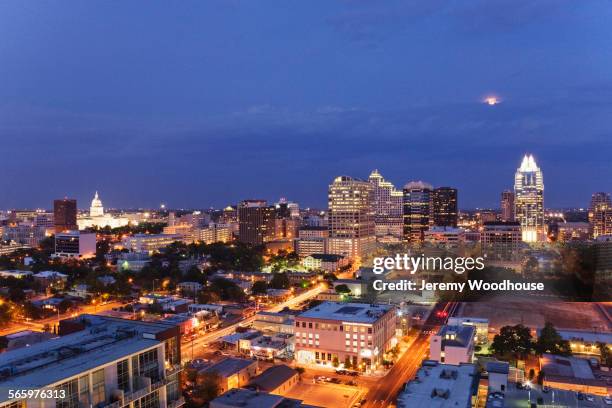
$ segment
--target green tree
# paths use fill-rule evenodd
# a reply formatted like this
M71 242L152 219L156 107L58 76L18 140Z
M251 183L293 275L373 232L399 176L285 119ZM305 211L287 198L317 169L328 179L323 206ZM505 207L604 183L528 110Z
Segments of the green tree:
M544 327L541 331L534 348L538 354L550 353L553 354L568 356L572 354L569 342L563 339L551 322L546 322Z
M526 356L531 350L533 346L530 329L520 324L513 326L505 326L500 329L500 333L495 336L491 347L495 354L502 356L513 355L516 357Z
M289 288L290 284L289 279L286 273L273 273L273 276L270 282L270 287L274 289L285 289Z
M607 344L598 341L597 345L599 349L601 357L601 364L606 366L608 367L612 367L612 353L609 348Z
M352 362L350 356L347 355L345 358L344 364L344 368L347 369L351 369L352 367Z
M265 295L267 291L268 287L267 283L264 281L255 281L253 285L251 290L254 295Z
M335 369L336 368L339 366L339 360L337 356L334 356L332 361L332 365Z
M341 284L336 286L335 285L335 290L337 293L344 294L348 294L352 292L346 284Z
M221 381L221 376L216 372L210 372L201 374L196 386L194 389L194 396L202 399L205 401L210 401L216 398L219 394L221 389L220 385Z

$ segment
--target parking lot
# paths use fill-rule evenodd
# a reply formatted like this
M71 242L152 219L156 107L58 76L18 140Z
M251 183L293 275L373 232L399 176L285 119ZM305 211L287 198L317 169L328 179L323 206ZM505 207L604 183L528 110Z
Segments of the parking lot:
M530 391L521 389L517 389L515 384L509 385L509 389L505 392L504 405L505 408L520 408L529 407L529 396L532 403L538 402L538 398L542 398L542 403L536 406L545 408L559 407L594 408L612 407L612 405L606 405L602 397L597 396L593 396L593 401L588 401L586 397L580 401L574 392L558 390L551 390L544 394L539 385L533 385Z
M288 393L284 394L285 397L302 400L306 404L324 407L345 408L351 407L358 399L364 390L359 388L340 384L318 383L306 382L302 381L295 385Z

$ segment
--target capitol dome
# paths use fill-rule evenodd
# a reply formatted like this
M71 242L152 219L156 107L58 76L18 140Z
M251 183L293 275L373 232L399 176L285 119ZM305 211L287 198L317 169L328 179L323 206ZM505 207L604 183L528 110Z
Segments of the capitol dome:
M99 198L98 192L96 191L90 207L90 217L97 217L102 216L104 215L104 211L102 203L100 199Z

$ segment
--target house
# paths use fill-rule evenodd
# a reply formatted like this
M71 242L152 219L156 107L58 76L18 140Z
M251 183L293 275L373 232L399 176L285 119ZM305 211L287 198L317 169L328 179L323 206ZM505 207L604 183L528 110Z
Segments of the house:
M320 269L332 273L336 271L340 268L347 265L349 261L347 258L341 255L331 254L311 254L303 259L302 263L306 268L313 269Z
M251 380L249 387L258 391L272 394L283 395L289 391L299 380L299 375L297 371L286 365L282 364L280 365L276 365L269 368L259 375Z
M258 369L258 362L253 360L229 357L228 357L208 367L201 369L198 373L198 377L197 381L201 381L201 377L206 374L215 373L219 375L220 379L219 387L221 393L225 392L233 388L238 388L248 384L252 378L256 376Z

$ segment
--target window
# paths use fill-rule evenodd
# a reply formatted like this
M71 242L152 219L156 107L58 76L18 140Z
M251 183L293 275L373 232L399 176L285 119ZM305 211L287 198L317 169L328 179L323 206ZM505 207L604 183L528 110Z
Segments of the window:
M105 382L104 369L100 369L92 373L92 402L93 406L102 406L105 402Z
M90 376L86 375L79 378L79 404L81 408L87 408L90 406L89 393L89 377Z
M318 360L319 360L319 352L315 352L315 359Z
M151 378L152 383L160 380L159 371L158 356L157 349L153 349L142 353L138 356L138 375Z
M309 322L308 324L308 328L312 329L313 325L312 326L312 322Z
M341 324L339 327L340 332L341 331L343 331L343 327Z
M368 327L368 334L372 334L372 327Z
M129 392L129 376L128 359L117 362L117 387L125 392Z
M157 390L139 399L134 402L134 408L159 408L160 404L159 403L159 398Z
M300 327L300 322L295 322L295 326L298 327Z
M78 379L74 379L63 383L56 387L57 390L65 390L65 397L56 401L56 408L78 408L79 404L78 395Z

